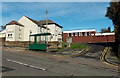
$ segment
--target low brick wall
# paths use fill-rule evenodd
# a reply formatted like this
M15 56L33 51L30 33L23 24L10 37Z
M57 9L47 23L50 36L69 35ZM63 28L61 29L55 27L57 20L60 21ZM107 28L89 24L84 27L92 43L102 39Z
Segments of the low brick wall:
M47 47L49 48L58 48L59 46L59 42L55 41L51 41L53 42L48 42L48 44L51 45Z
M30 41L5 41L4 44L6 46L19 47L21 47L28 48L29 42ZM60 44L61 43L59 43L55 41L51 42L48 42L49 45L48 48L58 48ZM31 41L31 43L32 43L32 42Z
M6 41L5 44L5 46L9 46L16 47L26 47L27 49L29 42L27 41Z
M5 41L5 37L1 38L0 37L0 42L4 42Z

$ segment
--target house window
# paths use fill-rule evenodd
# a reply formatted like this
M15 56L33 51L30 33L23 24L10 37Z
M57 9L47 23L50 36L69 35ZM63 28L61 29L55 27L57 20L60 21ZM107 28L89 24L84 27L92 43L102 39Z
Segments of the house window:
M12 38L12 34L8 34L8 37L11 38Z
M21 34L19 34L19 39L21 39Z
M21 27L19 27L19 31L21 31Z
M68 33L68 36L71 37L71 33Z
M85 32L82 32L82 36L85 36Z
M87 36L90 36L90 32L87 32Z
M30 29L30 34L32 34L32 31Z

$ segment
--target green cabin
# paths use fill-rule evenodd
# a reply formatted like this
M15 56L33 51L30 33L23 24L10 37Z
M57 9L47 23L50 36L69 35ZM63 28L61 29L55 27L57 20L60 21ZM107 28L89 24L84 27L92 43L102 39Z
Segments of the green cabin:
M38 34L34 34L30 35L29 40L29 50L47 50L47 45L48 47L47 41L47 39L48 41L47 36L51 35L51 33L42 33ZM35 40L33 41L30 40L31 37ZM42 37L43 38L44 36L44 41L40 38ZM39 42L38 40L39 37Z

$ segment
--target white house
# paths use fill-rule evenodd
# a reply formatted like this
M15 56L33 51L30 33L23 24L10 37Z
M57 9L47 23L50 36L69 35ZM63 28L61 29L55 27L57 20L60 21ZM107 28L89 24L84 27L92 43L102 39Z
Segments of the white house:
M47 32L52 34L52 35L48 37L48 41L62 41L62 26L61 26L54 22L50 20L48 20L48 24L46 27L46 20L37 21L25 16L22 17L22 18L17 21L11 21L10 23L6 24L6 41L29 41L30 37L29 39L29 35L43 33L47 33Z
M0 32L0 38L4 38L5 36L6 30L4 30Z
M58 41L62 42L62 26L61 26L58 24L50 20L48 20L48 26L46 26L46 20L42 20L38 22L43 26L47 27L48 28L48 32L52 34L49 36L48 37L48 41Z

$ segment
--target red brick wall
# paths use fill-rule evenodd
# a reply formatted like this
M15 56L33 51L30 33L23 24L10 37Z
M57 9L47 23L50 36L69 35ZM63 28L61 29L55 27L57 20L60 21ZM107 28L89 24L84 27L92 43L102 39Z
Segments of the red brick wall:
M115 35L109 35L107 36L93 36L93 41L91 42L114 42L115 40Z
M72 37L72 42L75 43L83 43L96 42L114 42L115 40L115 35L109 35L107 36L74 36L76 37L72 36L71 39ZM66 42L67 37L68 39L68 34L66 33L64 33L63 36L63 41ZM93 34L94 34L94 32L90 33Z
M63 33L63 42L66 42L66 40L68 37L68 33Z

